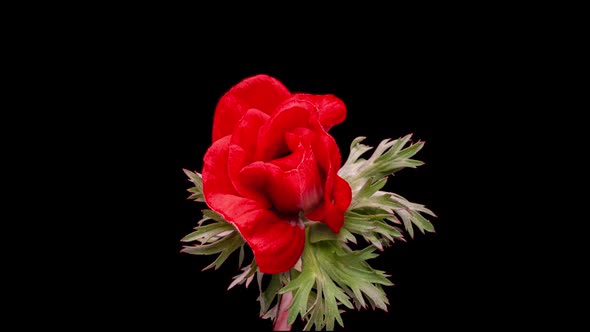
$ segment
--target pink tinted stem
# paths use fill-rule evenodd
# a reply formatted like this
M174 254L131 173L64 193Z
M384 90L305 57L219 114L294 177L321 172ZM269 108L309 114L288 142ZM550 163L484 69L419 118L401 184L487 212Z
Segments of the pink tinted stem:
M280 301L274 326L272 331L290 331L292 326L288 324L289 307L293 300L293 296L291 292L289 292L282 295Z

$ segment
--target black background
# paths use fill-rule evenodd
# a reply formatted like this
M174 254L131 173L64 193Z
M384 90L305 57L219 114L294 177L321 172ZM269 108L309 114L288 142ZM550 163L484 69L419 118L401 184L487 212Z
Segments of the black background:
M344 41L321 41L313 46L293 42L279 47L205 45L174 34L151 35L122 34L107 42L86 44L61 61L68 70L51 69L68 81L68 108L76 109L77 125L69 128L60 141L73 147L75 161L61 171L67 177L76 179L67 205L79 211L72 216L79 221L66 232L75 245L63 245L63 251L76 258L64 264L76 271L56 278L58 286L50 290L49 307L55 298L65 297L69 306L51 319L75 317L109 327L154 327L191 331L202 327L271 329L271 322L258 318L257 285L226 290L237 270L237 259L233 256L220 270L201 271L214 257L181 254L181 238L190 232L200 218L203 204L187 200L189 183L182 169L201 171L203 155L210 144L213 113L218 99L231 87L248 76L264 73L279 79L292 92L336 95L347 105L347 120L331 129L345 159L352 138L366 136L366 143L376 146L384 138L398 138L413 132L413 139L427 142L416 158L427 163L417 169L405 169L390 179L386 188L433 210L439 217L432 220L437 231L395 244L373 261L373 265L389 273L395 286L386 289L390 303L389 312L367 310L344 312L345 330L381 329L474 328L496 324L513 315L519 296L498 308L493 305L499 299L504 301L505 280L516 283L507 260L497 267L506 237L498 236L497 213L489 213L499 204L489 190L497 185L498 152L504 148L496 141L497 131L506 132L511 127L509 99L515 78L506 78L506 67L517 61L477 43L442 39L392 48L382 43L351 44Z
M421 168L404 170L389 180L387 188L435 211L435 232L392 246L372 263L390 274L395 286L387 288L390 311L348 311L342 315L347 331L372 330L476 329L545 325L561 311L571 312L568 299L554 300L552 294L579 297L579 289L565 290L571 279L565 265L580 266L576 248L563 253L561 239L580 247L580 205L561 201L571 190L549 188L552 182L580 185L580 179L565 180L584 156L583 149L567 152L584 139L583 122L570 113L581 110L574 97L580 94L581 71L577 19L562 23L558 13L534 13L541 8L486 7L482 8L422 6L413 12L365 6L351 16L304 6L267 14L266 7L255 15L230 8L214 11L151 7L60 8L53 6L29 8L7 30L5 95L9 97L3 129L3 164L15 167L2 178L17 188L5 188L4 207L17 209L3 219L3 240L11 244L4 253L17 264L5 268L7 317L16 316L19 325L45 326L138 330L271 329L271 323L258 318L257 287L226 289L237 270L235 256L218 271L201 271L213 258L180 254L181 240L197 224L203 205L187 200L189 183L181 169L201 170L203 156L210 142L213 113L217 101L229 88L248 76L264 73L279 79L293 92L336 94L348 106L347 120L331 129L345 158L352 138L365 135L369 144L413 133L415 139L427 142L416 158L426 162ZM23 233L10 232L12 225L25 228ZM568 277L561 283L552 275ZM570 219L563 214L575 211Z

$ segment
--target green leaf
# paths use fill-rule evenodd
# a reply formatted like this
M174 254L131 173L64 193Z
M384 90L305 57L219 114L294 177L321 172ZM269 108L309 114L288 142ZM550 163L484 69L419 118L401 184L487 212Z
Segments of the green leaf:
M206 209L202 211L203 215L218 222L227 223L228 223L224 218L223 216L214 211L209 209Z
M234 227L230 224L217 222L204 226L196 227L196 231L190 233L180 240L183 242L187 242L198 241L202 243L206 242L214 236L227 231L233 231Z
M260 294L257 299L260 303L260 316L264 316L269 310L274 299L277 297L278 291L281 287L280 274L274 274L270 275L270 280L267 286L263 292L262 287L262 283L264 274L258 271L257 274L257 278Z
M400 219L410 237L414 237L414 226L418 228L422 233L429 232L434 232L434 228L431 222L422 215L422 213L435 216L433 212L426 208L422 205L409 202L400 195L388 192L380 191L375 192L369 196L361 195L363 191L361 189L351 205L350 210L346 212L344 222L343 229L345 229L353 234L361 235L366 241L381 249L383 245L388 245L396 239L403 240L403 235L398 228L394 227L389 223L400 224Z
M182 252L197 255L209 255L219 253L219 255L213 263L203 269L204 270L212 268L218 269L229 256L232 253L242 245L244 241L237 231L232 231L232 233L225 236L213 243L193 246L186 246L180 251Z
M310 292L315 283L315 277L312 271L303 271L296 279L292 281L279 291L280 294L284 294L288 292L294 292L293 302L290 307L288 318L288 323L292 325L299 314L302 318L307 311L308 299Z
M235 233L227 237L231 239L228 243L226 247L222 250L217 258L209 265L202 270L207 270L213 268L216 270L223 264L228 257L244 243L244 241L239 234Z
M364 137L360 136L360 137L355 138L352 142L350 146L350 152L346 162L340 171L346 166L352 166L360 157L362 155L366 152L372 149L372 147L359 143L366 139L366 137Z
M397 213L401 218L404 226L406 230L409 234L412 239L414 236L413 226L412 225L411 214L405 210L398 210Z
M423 147L424 143L420 141L409 146L410 147L402 148L410 141L411 135L406 135L405 137L391 141L387 139L382 141L375 150L369 159L364 159L360 157L372 148L360 143L365 137L359 137L353 141L349 155L346 161L338 173L343 178L350 184L353 191L353 197L368 182L372 182L372 179L381 179L395 173L404 168L421 166L422 162L410 159L414 155Z
M420 141L416 143L415 143L399 152L396 156L397 159L407 159L413 156L419 151L423 148L424 143Z
M326 224L320 223L313 223L306 226L314 230L311 232L309 232L310 236L309 242L313 243L328 240L338 240L339 234L334 233Z
M254 276L258 269L257 265L255 260L253 260L249 266L242 268L242 273L238 275L233 277L234 281L229 285L228 290L239 284L247 283L246 284L246 289L252 280L253 280Z
M372 223L376 226L375 231L384 236L390 241L394 241L395 238L403 238L403 236L401 232L398 228L395 227L390 225L383 221L375 221Z
M186 169L183 169L184 173L188 176L190 182L191 182L195 185L187 190L192 194L187 198L193 200L200 202L204 202L205 200L204 199L202 183L202 178L201 174L197 172L193 172Z
M345 213L343 225L338 234L322 223L306 221L306 243L298 265L287 272L266 276L258 270L255 259L239 273L233 277L228 289L243 284L247 286L256 277L260 293L257 299L260 303L260 314L262 318L276 319L279 301L282 295L292 291L293 298L288 317L288 323L292 325L299 316L305 321L304 330L321 329L334 330L336 322L343 327L342 313L344 308L353 309L370 308L386 310L389 303L382 287L393 285L385 272L372 268L367 260L378 257L379 252L396 241L403 240L406 233L414 237L414 226L423 233L434 232L434 226L425 216L437 216L423 205L410 202L399 194L383 191L389 176L403 169L421 166L423 162L411 158L424 147L424 142L411 143L411 134L395 140L382 140L368 158L362 156L374 148L362 143L366 137L358 137L352 142L349 155L338 174L348 182L352 190L352 202ZM214 262L205 268L218 267L234 252L239 248L238 267L243 266L245 242L238 231L218 213L206 208L194 231L182 238L183 242L200 242L196 245L183 247L182 252L199 255L218 255ZM184 169L185 173L193 184L188 190L190 194L189 199L204 202L201 174ZM360 245L365 248L360 249L354 248ZM351 248L349 242L356 246Z
M426 231L430 232L434 232L434 228L431 222L430 222L419 213L413 211L411 214L412 218L412 220L417 227L424 233Z
M355 196L355 201L361 201L370 197L374 195L378 191L383 188L387 181L387 177L384 177L374 182L374 178L369 178L364 185L360 188L358 192Z
M373 252L376 248L371 246L359 251L352 250L342 244L341 240L335 239L324 239L319 235L322 240L314 242L310 241L315 237L312 233L317 231L323 234L324 230L318 227L307 227L306 232L306 242L302 257L303 262L302 272L278 292L282 294L293 291L294 299L289 312L288 323L292 324L298 316L302 317L307 323L304 329L309 330L313 325L317 329L333 330L336 322L343 327L343 323L340 313L340 305L350 309L354 308L353 302L366 306L365 296L369 299L369 303L374 304L377 308L386 309L387 299L383 290L375 285L391 285L384 272L372 269L366 261L377 256ZM309 301L315 296L314 301Z

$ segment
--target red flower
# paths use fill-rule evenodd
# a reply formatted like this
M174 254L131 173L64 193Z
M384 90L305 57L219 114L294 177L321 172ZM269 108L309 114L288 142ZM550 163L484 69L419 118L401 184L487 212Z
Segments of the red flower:
M220 100L215 111L213 127L213 143L205 155L202 174L204 195L208 206L234 225L251 248L261 272L268 273L279 273L289 270L298 260L303 250L305 233L300 216L327 224L332 231L338 233L343 223L344 213L351 201L351 189L347 182L337 175L341 162L341 156L336 142L327 132L332 126L344 121L347 109L341 100L331 95L291 94L277 79L264 75L258 75L244 80L228 91Z

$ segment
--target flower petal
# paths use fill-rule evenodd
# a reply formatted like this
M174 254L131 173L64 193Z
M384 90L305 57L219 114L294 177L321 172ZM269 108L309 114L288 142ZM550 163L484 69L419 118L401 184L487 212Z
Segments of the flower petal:
M286 157L275 160L269 163L258 161L244 168L240 174L241 184L265 196L280 213L297 215L299 211L309 211L315 208L321 203L323 195L323 185L315 157L310 145L295 134L291 134L290 143L293 145L297 144L294 152Z
M287 144L285 140L285 133L291 131L299 127L308 127L312 118L309 118L315 114L315 109L313 105L305 101L299 100L290 100L279 107L268 122L261 127L258 140L258 144L255 159L263 161L269 161L277 158L289 152Z
M305 100L313 104L317 110L320 122L325 130L328 131L331 127L344 121L346 117L346 108L343 101L331 94L323 95L301 94L293 94L291 99Z
M305 239L305 232L302 223L285 218L281 218L272 212L264 208L256 201L246 198L233 195L221 194L210 194L206 201L212 209L220 214L229 222L234 225L244 239L252 249L256 261L262 273L278 273L286 271L293 267L300 257L303 250Z
M332 136L326 133L321 133L316 136L313 140L311 140L313 150L319 165L322 170L327 174L331 168L338 170L341 165L341 156L338 145ZM321 132L321 129L320 129L315 132ZM317 126L319 127L319 123Z
M271 274L285 272L295 265L303 252L305 240L305 232L303 223L297 220L290 220L281 218L275 214L268 210L260 209L249 213L241 214L237 217L234 223L253 250L254 255L261 272Z
M271 206L266 199L262 196L241 185L239 178L239 174L243 167L253 162L258 139L258 133L261 126L268 121L269 116L258 109L249 109L242 118L232 134L229 146L228 161L227 170L232 183L236 189L242 196L254 199L264 203L268 206Z
M352 198L352 192L349 184L336 173L340 167L341 159L340 153L337 145L333 138L327 134L322 135L318 135L317 139L312 140L312 147L321 171L326 177L325 181L323 205L305 215L308 219L322 222L327 224L334 232L338 233L343 224L344 214L351 202Z
M326 183L326 189L324 193L324 203L325 204L305 215L308 219L325 223L333 232L338 233L344 222L344 214L350 204L352 197L351 189L348 183L337 175L336 175ZM328 183L332 184L332 191L328 190L329 185Z
M202 173L203 181L203 189L205 198L206 200L209 193L215 193L237 194L237 193L229 177L227 170L227 162L229 146L231 135L228 135L219 140L215 141L205 154L203 161L203 169Z
M282 83L275 79L266 75L258 75L245 79L230 89L220 100L217 105L214 116L212 136L213 142L227 135L231 134L241 118L250 109L254 108L271 115L280 103L290 96L290 93Z
M305 233L301 223L290 218L281 218L267 209L260 202L247 198L238 196L236 191L231 183L227 170L230 136L226 136L213 144L206 153L203 171L203 188L206 202L209 207L220 214L229 222L233 224L252 249L258 265L262 273L280 273L288 270L297 262L303 250Z

